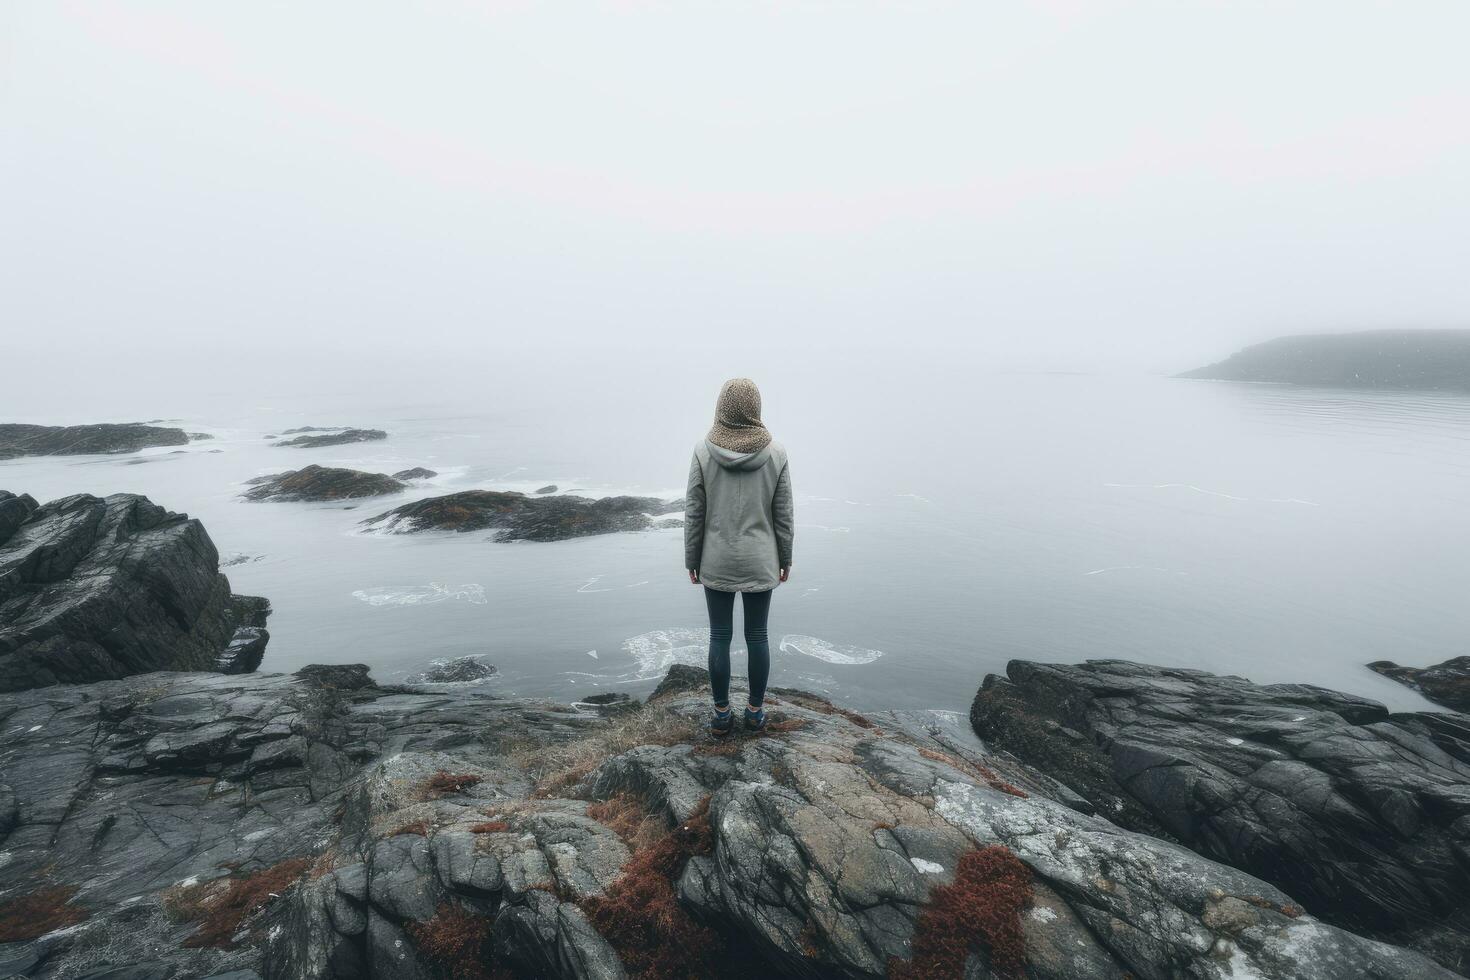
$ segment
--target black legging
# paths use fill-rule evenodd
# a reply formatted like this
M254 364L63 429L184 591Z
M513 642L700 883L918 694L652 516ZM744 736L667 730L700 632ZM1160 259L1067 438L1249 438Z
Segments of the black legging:
M710 641L708 663L715 704L728 705L731 672L730 651L733 628L734 593L704 587L710 622ZM749 659L749 702L758 708L762 704L770 667L770 654L767 626L772 590L757 592L743 592L744 633Z

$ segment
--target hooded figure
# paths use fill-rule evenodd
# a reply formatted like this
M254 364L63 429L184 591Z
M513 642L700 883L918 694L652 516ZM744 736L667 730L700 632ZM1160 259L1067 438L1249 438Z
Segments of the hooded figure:
M761 420L761 398L755 383L740 377L722 385L711 430L695 449L689 473L685 520L686 567L691 583L702 584L710 621L709 674L715 710L708 729L718 739L732 732L734 718L729 706L730 660L735 594L741 593L749 668L749 702L742 716L747 731L762 731L766 721L762 705L770 668L768 618L773 592L791 568L794 521L791 487L785 450L775 442Z
M706 587L725 592L759 592L774 589L780 581L780 571L791 567L794 532L792 496L786 452L761 422L761 394L752 380L740 378L727 381L721 388L713 424L705 440L696 446L689 473L685 520L686 566Z

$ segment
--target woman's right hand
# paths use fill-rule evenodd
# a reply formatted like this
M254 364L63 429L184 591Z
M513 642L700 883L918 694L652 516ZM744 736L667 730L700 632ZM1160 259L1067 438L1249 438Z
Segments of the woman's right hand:
M688 573L691 584L699 584L698 570L692 569L688 569Z

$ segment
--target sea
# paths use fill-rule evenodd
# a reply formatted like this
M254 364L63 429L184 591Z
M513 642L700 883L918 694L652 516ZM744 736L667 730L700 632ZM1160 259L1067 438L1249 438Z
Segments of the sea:
M200 382L121 384L86 399L63 380L52 394L4 405L4 420L53 424L159 420L211 438L127 455L30 458L0 462L0 487L46 500L76 493L137 493L204 522L235 592L267 596L274 608L263 671L291 671L309 663L365 662L380 682L409 682L435 663L473 655L498 669L480 684L492 692L571 699L609 690L645 695L673 663L703 664L708 636L702 597L685 576L680 529L613 534L551 543L496 543L488 532L387 535L364 529L363 520L407 501L472 488L682 497L691 449L706 429L722 378L747 374L763 385L766 422L791 455L797 526L793 574L771 606L772 684L810 689L856 708L967 708L985 677L1016 659L1063 662L1117 658L1340 689L1410 711L1431 707L1415 693L1364 668L1378 658L1419 666L1466 653L1470 631L1470 397L1179 380L1157 374L1006 371L951 358L830 369L749 351L682 369L663 360L610 367L593 357L566 371L517 363L515 353L445 380L425 373L332 369ZM338 503L245 502L247 480L312 463L386 473L426 466L439 474L393 496ZM304 425L384 428L387 440L312 450L278 447L267 437ZM746 669L737 618L735 673Z

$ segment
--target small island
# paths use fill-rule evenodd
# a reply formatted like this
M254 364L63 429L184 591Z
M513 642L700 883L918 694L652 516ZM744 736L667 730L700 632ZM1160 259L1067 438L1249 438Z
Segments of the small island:
M276 446L299 448L319 448L352 443L383 440L388 437L385 430L348 428L303 427L299 429L286 430L283 434L304 433L275 443Z
M1248 347L1217 363L1178 374L1178 378L1295 384L1306 386L1423 390L1470 391L1470 330L1425 330L1380 330L1354 333L1309 335L1281 338Z
M144 448L186 445L192 437L182 429L137 423L64 426L52 426L28 424L0 424L0 459L41 456L131 453ZM203 434L195 433L192 438L209 438Z
M594 499L572 495L528 496L520 492L469 490L412 502L362 521L365 526L391 533L412 533L436 530L465 531L496 530L495 541L553 541L612 532L645 530L663 524L655 518L683 510L683 501L645 497L617 496Z
M315 464L296 470L255 478L247 482L253 487L244 494L244 499L252 501L329 501L370 497L394 493L405 489L406 485L398 479L387 475L342 468L325 467Z

